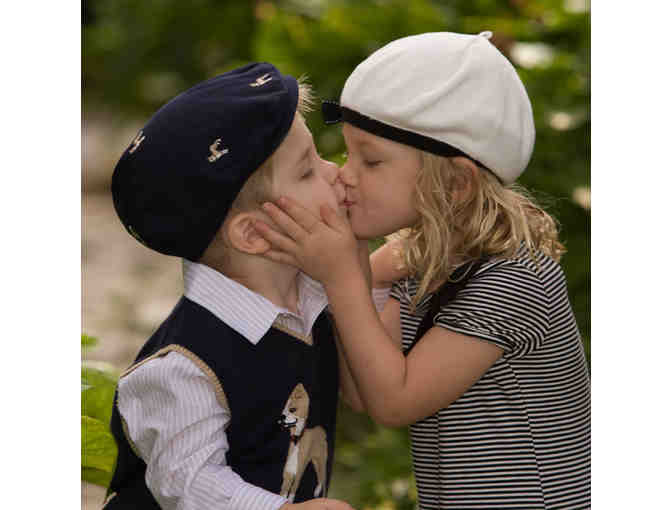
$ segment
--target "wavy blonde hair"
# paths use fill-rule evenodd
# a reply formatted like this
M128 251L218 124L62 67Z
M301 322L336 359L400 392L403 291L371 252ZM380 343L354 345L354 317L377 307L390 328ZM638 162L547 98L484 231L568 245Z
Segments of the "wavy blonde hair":
M414 193L414 204L420 216L417 224L387 237L401 240L400 255L411 276L417 277L421 283L411 304L413 309L423 297L447 280L458 265L485 257L513 258L524 242L536 261L535 252L539 250L557 261L566 250L558 239L558 227L555 219L542 209L524 188L516 184L505 186L490 172L481 168L475 173L471 167L453 158L442 157L421 151L422 166L417 178Z

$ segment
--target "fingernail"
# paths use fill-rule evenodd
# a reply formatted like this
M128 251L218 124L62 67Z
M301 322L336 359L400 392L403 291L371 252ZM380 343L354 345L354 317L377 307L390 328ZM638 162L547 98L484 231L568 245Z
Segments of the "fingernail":
M281 197L276 201L281 205L286 205L287 201L286 201L285 197Z

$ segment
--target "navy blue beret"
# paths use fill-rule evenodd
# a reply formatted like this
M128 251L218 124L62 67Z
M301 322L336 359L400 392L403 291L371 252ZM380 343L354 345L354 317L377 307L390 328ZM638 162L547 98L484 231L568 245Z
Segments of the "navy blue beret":
M298 102L298 85L295 78L280 73L272 64L254 63L223 74L198 84L169 101L154 114L123 153L114 170L112 178L112 192L115 210L129 233L146 246L159 252L195 261L200 258L226 216L235 198L247 179L281 144L292 125Z

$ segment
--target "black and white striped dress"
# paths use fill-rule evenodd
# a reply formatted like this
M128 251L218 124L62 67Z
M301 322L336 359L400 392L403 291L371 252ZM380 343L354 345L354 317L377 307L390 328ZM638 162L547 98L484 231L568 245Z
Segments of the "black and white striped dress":
M569 303L564 275L560 266L549 257L540 254L539 270L527 252L522 250L515 259L490 261L482 266L452 302L434 318L434 325L497 344L505 354L465 393L455 403L410 426L413 459L420 509L574 509L590 507L590 385L586 361L575 319ZM400 301L403 347L410 345L430 297L425 297L414 316L409 311L410 300L418 289L417 280L404 280L395 284L390 295Z

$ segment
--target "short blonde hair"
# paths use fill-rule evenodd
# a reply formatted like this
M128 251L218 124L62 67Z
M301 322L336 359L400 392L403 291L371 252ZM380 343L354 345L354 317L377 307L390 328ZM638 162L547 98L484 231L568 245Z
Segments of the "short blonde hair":
M513 258L524 242L533 257L537 249L558 261L566 249L559 241L556 221L540 207L523 187L516 184L505 186L490 172L481 168L476 172L452 158L441 157L422 151L422 166L417 178L414 193L414 204L420 216L417 224L387 237L401 240L401 256L411 275L420 279L419 289L412 302L414 308L427 293L447 280L456 267L464 263L486 257Z
M233 202L224 220L222 226L232 216L239 213L258 209L261 203L275 199L272 194L274 169L273 162L273 154L262 163L260 167L251 174L242 187ZM307 77L303 74L298 80L298 99L296 115L304 116L313 109L315 98L312 87L307 81ZM220 236L216 235L205 251L200 261L209 265L213 265L225 258L229 247L227 242L220 242Z

